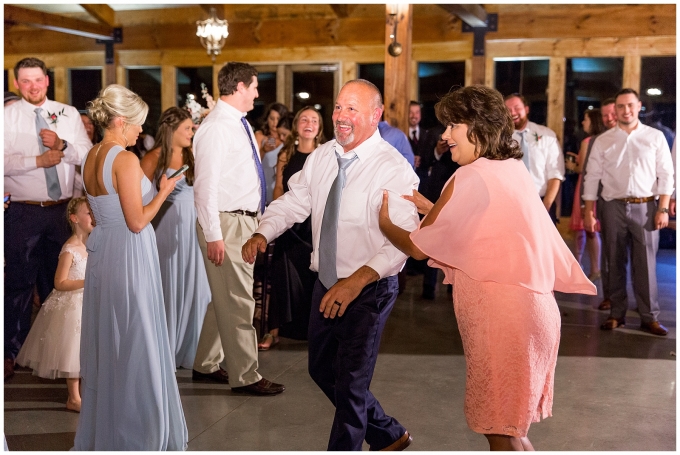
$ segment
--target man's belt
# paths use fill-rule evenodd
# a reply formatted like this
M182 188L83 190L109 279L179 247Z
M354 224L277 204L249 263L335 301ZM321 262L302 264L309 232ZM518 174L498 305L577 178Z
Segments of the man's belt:
M228 211L225 213L229 213L243 215L251 217L257 217L257 212L253 212L245 210L236 210L232 211Z
M628 204L636 204L645 203L654 200L654 196L649 196L651 197L637 198L633 197L616 199L616 200L624 202Z
M47 207L67 203L71 200L67 198L68 199L63 199L56 201L52 200L44 201L11 201L12 204L16 203L32 205L37 205L43 207Z

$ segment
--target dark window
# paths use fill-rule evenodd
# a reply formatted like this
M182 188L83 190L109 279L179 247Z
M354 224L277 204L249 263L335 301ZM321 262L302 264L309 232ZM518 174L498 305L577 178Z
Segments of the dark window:
M257 75L259 97L255 99L254 109L247 114L247 119L255 131L260 128L260 119L264 113L265 107L271 103L276 102L277 98L276 87L276 72L262 72Z
M49 78L49 85L47 91L47 98L51 100L54 100L55 93L54 90L55 84L56 82L54 76L54 71L48 68L47 73L47 74ZM15 91L18 92L18 90Z
M8 70L4 70L4 91L10 91L8 80ZM13 86L11 91L16 91L16 88L15 90Z
M149 111L145 122L142 127L144 133L154 136L157 130L158 123L161 113L161 69L156 67L152 68L128 69L128 88L140 96L149 105Z
M86 110L88 102L96 98L102 88L102 69L71 69L70 74L71 104L78 110Z
M374 64L358 64L357 78L364 79L372 83L379 89L381 93L384 93L384 82L385 72L383 63L378 63Z
M176 106L183 107L185 104L189 93L193 94L197 102L203 107L207 107L207 102L202 96L202 89L201 84L204 84L207 89L207 93L213 96L213 85L212 72L213 68L210 66L205 67L178 67L176 76L177 82L177 88L176 93L177 95Z
M438 122L434 113L434 105L445 95L453 89L465 86L465 62L425 62L418 64L418 86L419 100L422 106L421 113L422 111L421 127L427 129L435 126Z
M549 66L549 60L545 59L530 60L495 61L495 88L504 96L514 93L520 93L525 97L529 110L529 119L535 123L545 125L547 117L547 93Z
M643 57L641 63L640 98L645 110L640 114L644 123L658 128L665 132L668 140L668 130L676 131L676 56L671 57Z

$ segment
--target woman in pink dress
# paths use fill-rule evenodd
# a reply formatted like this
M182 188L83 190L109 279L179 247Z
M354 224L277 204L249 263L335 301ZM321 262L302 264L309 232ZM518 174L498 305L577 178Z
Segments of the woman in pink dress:
M582 212L581 188L587 152L591 138L604 132L606 129L602 120L600 108L585 111L582 123L583 129L588 136L582 142L577 156L570 152L566 153L575 157L575 161L568 161L565 165L567 169L579 173L575 189L569 229L575 233L575 252L576 259L580 263L585 248L587 248L590 259L590 273L588 277L591 281L595 281L601 277L600 264L601 244L599 235L600 227L599 220L594 232L587 232L584 228Z
M409 234L389 220L387 192L383 197L380 219L381 230L394 245L416 259L430 258L429 264L445 271L445 282L453 285L454 310L463 342L467 369L465 413L470 429L486 436L492 450L534 450L527 436L530 424L552 415L554 374L560 338L560 315L552 290L596 294L596 288L586 277L556 229L536 192L529 173L521 160L522 154L516 141L512 140L513 124L499 91L477 85L459 89L446 95L436 106L437 117L447 128L441 138L447 141L454 160L461 166L447 183L440 198L434 205L415 192L413 196L402 196L412 201L425 216L417 230Z

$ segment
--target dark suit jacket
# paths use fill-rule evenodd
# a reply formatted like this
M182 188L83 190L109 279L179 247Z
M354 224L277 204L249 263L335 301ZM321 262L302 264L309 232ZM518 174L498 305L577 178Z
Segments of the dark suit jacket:
M447 150L438 161L435 157L434 152L436 145L445 129L444 125L438 125L426 131L422 136L418 146L421 159L420 167L416 171L421 178L421 182L419 187L419 191L432 202L436 202L447 181L460 166L456 163L452 161L451 152Z

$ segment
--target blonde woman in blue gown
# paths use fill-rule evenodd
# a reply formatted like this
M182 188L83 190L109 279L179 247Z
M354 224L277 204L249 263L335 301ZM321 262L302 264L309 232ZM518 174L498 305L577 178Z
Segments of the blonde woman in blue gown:
M125 149L136 142L149 108L140 97L122 86L114 84L104 88L89 107L90 116L104 131L104 138L86 156L82 164L84 186L96 223L87 243L88 254L83 301L81 347L82 407L75 439L74 450L186 450L188 434L175 377L174 357L169 345L155 235L150 222L173 189L178 178L169 179L163 175L156 195L151 183L143 173L137 157Z

